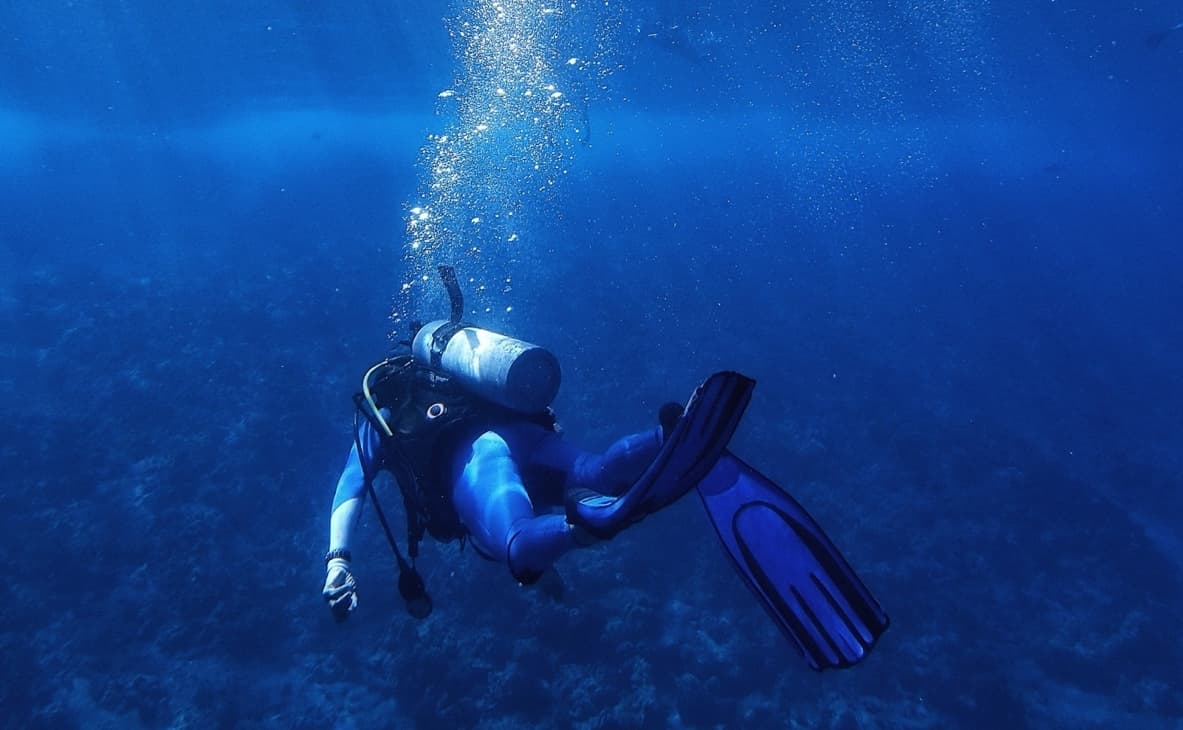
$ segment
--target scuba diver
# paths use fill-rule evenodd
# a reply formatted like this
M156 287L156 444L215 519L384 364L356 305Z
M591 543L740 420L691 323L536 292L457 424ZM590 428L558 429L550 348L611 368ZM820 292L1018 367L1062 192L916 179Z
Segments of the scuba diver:
M323 596L337 621L344 621L358 606L358 587L352 571L351 538L368 495L399 566L398 586L409 613L420 619L430 614L433 603L414 564L423 535L470 543L482 556L505 564L515 580L526 585L536 582L566 552L606 540L697 489L723 545L740 575L814 670L859 663L889 624L885 613L815 521L787 493L726 449L749 401L755 381L735 372L716 372L697 389L685 407L670 403L660 408L658 426L619 439L602 454L587 452L563 440L550 404L559 389L558 360L546 349L462 322L463 300L453 269L439 267L451 300L451 317L416 328L409 353L389 357L366 371L357 395L353 446L333 496ZM374 479L381 470L390 471L398 485L407 519L407 555L400 549L375 493Z

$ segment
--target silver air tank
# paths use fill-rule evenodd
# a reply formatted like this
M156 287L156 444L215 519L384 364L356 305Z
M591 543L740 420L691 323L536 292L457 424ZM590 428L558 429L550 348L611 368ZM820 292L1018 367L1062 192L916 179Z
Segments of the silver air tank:
M561 377L558 359L547 350L536 345L473 326L454 327L446 320L437 320L424 325L415 336L412 345L413 356L416 361L455 379L475 394L493 402L522 413L537 413L543 411L553 400L559 388Z

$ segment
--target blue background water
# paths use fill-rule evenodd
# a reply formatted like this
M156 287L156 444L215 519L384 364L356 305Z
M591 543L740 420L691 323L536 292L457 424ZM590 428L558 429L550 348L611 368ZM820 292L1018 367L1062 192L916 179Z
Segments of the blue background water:
M403 616L381 534L367 515L356 554L362 606L348 625L334 625L319 596L330 493L350 439L351 395L363 369L386 351L397 290L407 274L406 210L423 196L425 139L455 121L441 93L467 72L448 33L468 7L368 3L328 9L277 3L8 3L0 11L0 554L9 590L0 606L0 703L4 727L1093 727L1180 728L1183 596L1180 233L1183 220L1183 32L1151 47L1145 38L1183 20L1179 3L811 1L749 8L727 3L570 7L558 44L597 49L596 78L573 76L580 129L547 194L519 190L521 247L515 256L456 262L473 279L513 276L513 289L492 294L482 320L552 347L565 366L558 408L570 437L595 448L652 421L656 407L721 366L749 372L760 384L734 449L793 491L828 529L893 616L893 626L866 664L846 674L810 674L733 576L692 499L601 547L563 559L564 598L518 589L501 568L451 546L426 545L422 564L437 610L422 624Z

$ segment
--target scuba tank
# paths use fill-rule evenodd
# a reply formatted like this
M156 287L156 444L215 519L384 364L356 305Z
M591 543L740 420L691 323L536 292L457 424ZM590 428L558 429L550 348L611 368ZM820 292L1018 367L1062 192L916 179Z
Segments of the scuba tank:
M436 320L420 328L412 341L412 355L416 362L453 378L474 394L519 413L532 414L544 411L557 394L561 379L559 362L551 352L537 345L453 320Z

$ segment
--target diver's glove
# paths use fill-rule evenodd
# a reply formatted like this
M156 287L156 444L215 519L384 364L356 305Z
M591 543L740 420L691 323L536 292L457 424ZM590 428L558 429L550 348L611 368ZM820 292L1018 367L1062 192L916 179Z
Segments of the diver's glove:
M336 621L343 622L357 606L357 587L356 582L350 570L350 561L344 557L333 557L328 560L326 569L327 573L322 593L331 610Z

